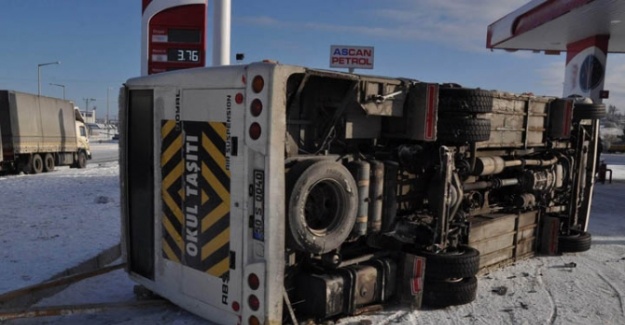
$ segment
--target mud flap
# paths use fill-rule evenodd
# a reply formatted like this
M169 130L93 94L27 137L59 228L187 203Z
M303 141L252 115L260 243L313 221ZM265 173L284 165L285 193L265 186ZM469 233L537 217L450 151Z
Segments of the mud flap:
M545 216L542 221L542 231L540 239L540 253L544 255L554 255L558 254L558 239L559 235L560 219L557 217Z
M417 309L421 308L423 296L424 278L426 263L426 258L406 253L404 256L402 266L398 279L398 299L401 304L412 309Z

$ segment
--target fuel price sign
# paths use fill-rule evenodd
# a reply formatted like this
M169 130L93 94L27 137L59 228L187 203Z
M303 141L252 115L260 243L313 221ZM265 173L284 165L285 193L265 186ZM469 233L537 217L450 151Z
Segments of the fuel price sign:
M142 47L142 75L151 74L174 70L205 66L206 50L206 34L207 0L143 0L143 37L144 41Z

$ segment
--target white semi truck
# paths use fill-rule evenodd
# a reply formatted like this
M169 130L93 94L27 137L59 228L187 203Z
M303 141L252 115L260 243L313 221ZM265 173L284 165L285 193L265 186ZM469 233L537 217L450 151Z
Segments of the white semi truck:
M85 125L81 115L74 107L73 103L69 101L8 90L0 90L0 132L1 136L0 149L0 172L9 173L20 173L35 174L54 170L55 166L69 166L77 168L85 168L88 160L91 156L89 142Z
M598 134L598 119L605 114L604 106L576 98L552 98L464 88L454 84L426 83L411 79L376 77L269 63L204 68L158 74L129 80L121 92L121 158L123 246L131 278L154 292L207 319L223 324L274 324L333 319L358 312L367 307L396 301L418 308L421 304L438 307L468 303L476 298L478 270L537 254L589 250L591 242L588 226Z

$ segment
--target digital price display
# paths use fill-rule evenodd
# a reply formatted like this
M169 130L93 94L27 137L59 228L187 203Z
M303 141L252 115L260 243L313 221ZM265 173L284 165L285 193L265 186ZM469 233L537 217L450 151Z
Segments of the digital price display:
M190 43L201 44L201 39L202 33L198 30L173 29L168 29L168 41L174 43Z
M143 20L147 25L145 29L147 41L147 53L141 55L147 64L142 64L142 74L144 75L189 68L205 66L206 48L205 42L207 8L207 0L143 0L144 5Z
M187 49L169 48L167 54L167 60L170 62L199 62L200 50Z

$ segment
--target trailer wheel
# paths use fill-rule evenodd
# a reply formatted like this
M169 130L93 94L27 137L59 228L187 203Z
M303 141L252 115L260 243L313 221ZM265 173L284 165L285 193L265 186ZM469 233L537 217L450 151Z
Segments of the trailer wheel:
M438 108L439 112L453 112L472 113L476 114L481 113L489 113L493 111L493 101L494 99L493 92L479 89L461 88L451 88L441 87L439 90L439 104Z
M32 156L31 167L31 173L33 174L37 174L42 173L44 169L44 165L43 160L39 154L35 154Z
M574 104L573 116L574 120L589 119L598 119L606 117L606 110L604 104L581 103L582 102Z
M474 142L480 142L490 140L490 133L491 121L487 119L459 118L445 118L438 120L438 132L437 134L438 140L445 142L457 143Z
M560 253L571 252L581 252L588 251L591 247L591 234L587 232L574 232L570 235L564 236L560 236L558 239L558 248Z
M347 168L340 164L332 161L302 161L290 169L286 176L287 184L287 227L286 234L287 244L291 249L317 254L323 254L337 248L346 240L355 224L358 200L355 181Z
M447 252L435 253L424 251L419 253L420 256L426 257L426 263L425 276L426 280L431 279L462 278L471 277L477 274L479 270L480 254L478 250L469 246L461 246L455 250Z
M441 280L426 281L424 285L423 298L423 303L429 307L438 308L443 308L449 306L466 304L475 300L477 293L477 278L473 276L461 279L440 281Z
M75 163L75 167L78 168L86 168L87 163L86 154L82 151L78 153L77 159Z
M55 167L55 164L53 155L49 153L47 153L44 158L44 170L45 172L49 172L54 171Z

